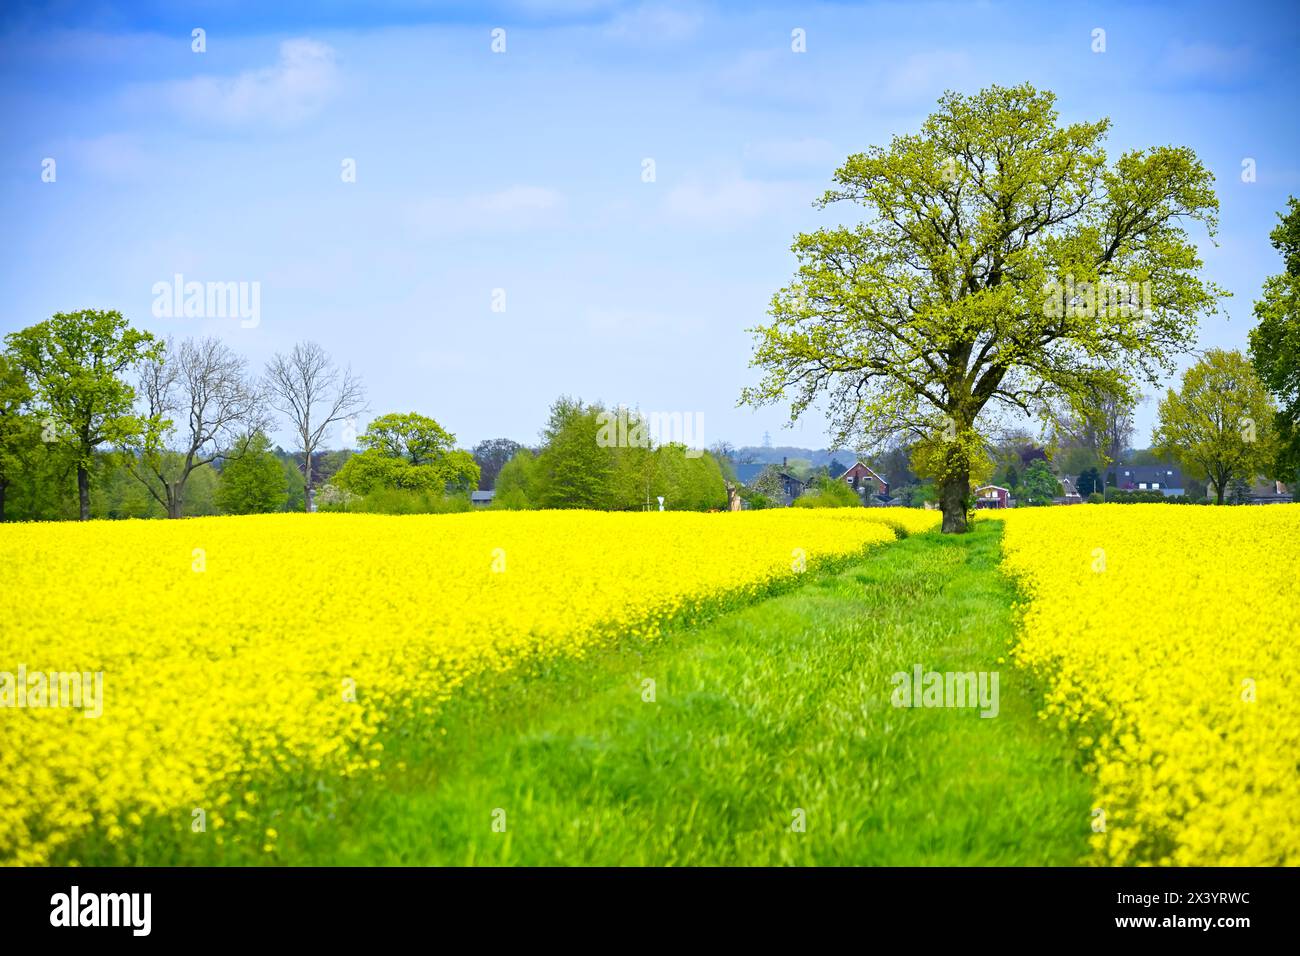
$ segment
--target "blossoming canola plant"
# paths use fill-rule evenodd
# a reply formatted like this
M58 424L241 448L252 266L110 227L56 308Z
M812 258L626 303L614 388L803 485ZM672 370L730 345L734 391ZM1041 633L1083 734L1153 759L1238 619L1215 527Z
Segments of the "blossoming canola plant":
M0 670L104 672L102 716L88 720L80 710L0 707L0 862L38 864L60 859L59 848L89 830L125 847L146 815L172 815L178 830L189 830L192 807L207 808L207 827L220 829L226 815L245 821L256 806L256 780L309 765L354 774L379 765L383 753L375 732L390 715L428 715L464 681L540 655L577 655L620 634L654 635L667 621L689 616L707 602L752 598L808 562L893 540L892 522L917 532L935 526L937 514L857 509L814 511L800 509L739 514L544 512L438 516L284 515L160 522L7 525L0 528Z
M1178 508L1158 504L1018 510L1005 515L1004 564L1028 593L1016 659L1051 676L1046 715L1074 730L1096 776L1093 847L1097 861L1110 864L1245 865L1300 864L1300 624L1300 505L1257 508Z

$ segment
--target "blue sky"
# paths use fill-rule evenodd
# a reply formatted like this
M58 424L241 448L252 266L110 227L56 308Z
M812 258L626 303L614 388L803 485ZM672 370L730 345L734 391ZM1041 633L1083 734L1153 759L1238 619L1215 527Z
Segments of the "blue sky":
M1296 103L1300 22L1295 5L951 3L826 4L561 3L176 3L172 2L10 4L0 16L0 334L78 308L114 308L159 335L219 334L258 367L274 352L313 338L366 381L372 413L413 410L437 417L465 445L499 435L532 442L557 394L704 415L705 440L823 446L826 428L818 419L786 431L784 410L735 408L740 388L755 381L748 328L762 322L770 295L791 277L793 235L838 216L811 208L844 156L917 127L941 92L1028 81L1056 92L1063 121L1111 116L1110 154L1144 145L1189 144L1216 174L1222 207L1219 246L1201 243L1208 277L1235 293L1222 316L1201 327L1200 345L1243 349L1261 282L1281 265L1267 238L1288 195L1300 194ZM153 316L154 285L180 272L187 280L260 282L261 322ZM1148 441L1155 403L1139 410L1139 444ZM206 53L191 51L191 29L206 30ZM806 31L807 52L791 52L793 29ZM505 29L506 52L492 53L492 29ZM1093 29L1106 30L1106 52L1091 52ZM42 182L43 159L56 160L56 181ZM1255 160L1256 181L1241 182L1243 159ZM345 159L356 161L356 182L341 179ZM655 182L642 182L643 160L654 159ZM505 289L505 311L492 311L494 289Z

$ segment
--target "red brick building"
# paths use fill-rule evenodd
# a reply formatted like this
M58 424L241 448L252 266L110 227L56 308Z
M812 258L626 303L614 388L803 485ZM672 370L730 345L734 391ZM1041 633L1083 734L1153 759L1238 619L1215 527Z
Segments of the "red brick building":
M889 485L888 481L862 462L858 461L838 478L847 482L860 496L877 495L888 497L889 493Z

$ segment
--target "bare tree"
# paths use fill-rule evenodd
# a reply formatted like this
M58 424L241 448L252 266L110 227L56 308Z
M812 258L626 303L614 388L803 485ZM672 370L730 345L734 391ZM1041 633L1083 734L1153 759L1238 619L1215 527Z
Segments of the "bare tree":
M304 458L304 473L307 512L314 510L314 494L312 486L312 457L330 425L365 410L364 388L348 369L341 371L323 349L315 342L297 343L288 356L277 353L267 365L265 384L270 404L289 419Z
M178 348L169 340L161 357L139 363L140 393L147 408L148 427L132 444L125 446L127 468L165 509L169 518L181 518L185 486L192 472L215 461L239 458L247 451L249 437L266 426L265 404L256 383L248 376L246 360L216 338L184 341Z
M1053 414L1052 423L1058 443L1064 446L1080 447L1090 451L1102 466L1108 466L1120 460L1133 439L1134 431L1133 414L1136 402L1134 394L1115 389L1092 389L1082 406L1064 405Z

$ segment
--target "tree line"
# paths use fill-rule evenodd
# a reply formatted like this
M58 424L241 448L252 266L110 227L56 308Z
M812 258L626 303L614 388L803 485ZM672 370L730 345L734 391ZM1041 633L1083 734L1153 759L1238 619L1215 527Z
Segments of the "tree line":
M553 405L539 444L531 449L509 439L489 439L466 452L435 419L413 412L380 414L360 435L345 434L367 407L364 386L349 368L342 368L318 345L308 341L272 358L259 375L228 345L214 338L163 341L131 326L118 311L85 310L63 314L8 335L0 359L0 520L241 514L290 510L436 512L469 510L471 490L496 488L495 508L658 509L703 510L726 508L729 496L719 457L674 443L622 446L601 440L603 406L563 397ZM269 436L278 422L295 438L290 452L272 445ZM339 435L349 448L326 449Z

